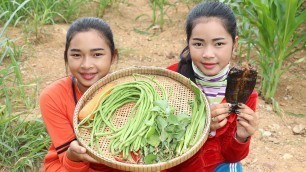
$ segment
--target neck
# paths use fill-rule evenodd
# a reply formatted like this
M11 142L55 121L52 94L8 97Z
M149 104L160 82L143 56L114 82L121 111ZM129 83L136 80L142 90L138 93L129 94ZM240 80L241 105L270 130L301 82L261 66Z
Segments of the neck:
M213 104L220 103L224 97L227 83L227 77L229 70L229 65L228 65L221 70L217 75L213 76L207 76L204 74L192 63L193 71L194 69L196 83L200 89L204 92L207 97L210 104Z

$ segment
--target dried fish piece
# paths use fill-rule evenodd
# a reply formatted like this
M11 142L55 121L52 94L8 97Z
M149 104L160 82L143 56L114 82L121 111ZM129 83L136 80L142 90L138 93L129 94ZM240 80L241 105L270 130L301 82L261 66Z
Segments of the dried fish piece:
M227 102L235 105L232 109L232 113L233 112L237 109L237 104L240 103L244 103L246 102L253 91L256 83L257 76L257 72L255 68L249 64L248 63L244 63L240 66L234 66L229 72L227 80L227 84L225 96Z

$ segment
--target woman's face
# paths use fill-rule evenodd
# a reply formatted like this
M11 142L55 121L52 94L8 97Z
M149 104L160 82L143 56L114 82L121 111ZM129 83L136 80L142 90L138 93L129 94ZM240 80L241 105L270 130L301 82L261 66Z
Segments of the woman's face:
M209 17L211 18L205 18L199 19L199 21L193 29L189 42L189 47L191 58L193 62L205 75L209 76L213 76L218 74L230 61L232 55L234 44L231 36L226 30L223 25L221 20L217 18ZM235 37L235 44L239 38Z
M73 76L77 79L77 84L80 91L84 92L92 85L100 79L109 73L109 71L113 60L118 55L116 54L112 58L111 50L104 37L95 30L88 30L90 31L80 32L75 34L72 39L69 46L67 54L68 58L68 67Z

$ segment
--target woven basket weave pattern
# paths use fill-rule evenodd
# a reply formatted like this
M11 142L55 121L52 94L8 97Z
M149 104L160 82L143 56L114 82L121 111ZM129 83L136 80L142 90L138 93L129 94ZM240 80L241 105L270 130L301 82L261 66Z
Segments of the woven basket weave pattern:
M165 69L154 67L137 67L118 71L104 77L86 91L77 104L74 115L74 128L78 141L88 150L89 154L96 158L100 162L113 168L128 171L158 171L172 167L188 159L198 151L207 139L210 122L210 120L206 120L207 122L200 140L190 149L186 153L167 162L162 162L155 164L130 164L116 161L113 156L109 151L109 142L111 141L102 136L99 141L99 146L103 149L101 154L96 150L88 146L91 129L78 129L76 128L78 121L77 117L79 112L86 103L105 85L112 82L118 84L136 80L133 76L134 73L154 77L154 79L166 89L168 96L168 103L175 108L175 114L186 112L191 115L191 109L188 103L193 100L195 95L192 90L191 83L188 79L177 73ZM117 127L123 126L127 122L129 113L133 106L132 102L117 109L114 120L111 122ZM210 119L210 112L207 100L205 96L202 96L205 98L207 119ZM141 77L137 77L136 75L137 80L145 80ZM156 87L157 92L160 94L158 87Z

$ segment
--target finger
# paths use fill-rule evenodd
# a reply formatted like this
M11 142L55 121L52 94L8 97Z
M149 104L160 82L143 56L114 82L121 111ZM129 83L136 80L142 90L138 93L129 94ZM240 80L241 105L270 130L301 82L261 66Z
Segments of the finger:
M254 121L254 116L251 115L246 113L236 112L238 113L236 113L238 117L247 121L250 122Z
M224 126L224 124L225 126L227 122L227 118L225 118L225 119L219 122L212 122L210 128L211 131L214 131Z
M215 122L219 122L227 118L230 114L227 112L223 113L225 114L221 114L217 116L212 117L212 121Z
M246 108L240 109L236 109L235 112L236 114L241 113L249 114L250 115L254 116L255 114L255 112L251 109L248 107Z
M212 112L212 116L215 117L222 115L226 115L230 113L230 112L229 108L218 108L220 109L216 109L216 110Z
M231 107L231 104L229 103L220 103L222 104L217 104L211 105L210 109L212 110L210 111L213 111L220 108L227 108Z
M212 117L216 117L222 115L226 115L226 116L230 114L230 108L228 107L224 108L219 108L212 111L211 110L211 115Z
M243 127L244 127L247 132L251 135L253 135L255 133L256 129L256 128L251 125L246 121L242 119L237 119L238 123Z
M239 109L250 109L250 107L243 103L239 103L237 104Z
M242 110L238 109L235 111L238 117L240 117L240 118L245 120L251 124L252 126L256 126L258 122L258 117L257 113L256 113L252 110L251 109L247 110ZM243 112L240 112L241 111Z

